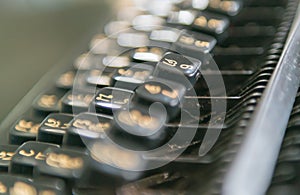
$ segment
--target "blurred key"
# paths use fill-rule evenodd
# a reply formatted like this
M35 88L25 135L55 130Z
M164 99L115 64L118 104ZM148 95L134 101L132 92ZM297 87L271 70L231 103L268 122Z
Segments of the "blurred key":
M40 121L33 120L29 117L24 116L17 120L17 121L11 128L9 132L9 143L19 145L27 141L31 141L35 140L38 132L38 129L40 125Z
M201 61L196 59L183 56L183 55L171 52L167 52L163 57L157 65L153 74L156 77L161 78L172 81L182 84L188 89L192 88L196 82L200 75L200 71L199 70L202 62Z
M240 0L209 0L209 9L222 13L224 13L230 16L234 16L238 14L241 10L242 6L242 1Z
M133 91L131 91L123 89L117 88L107 87L99 90L98 92L91 103L89 112L92 112L109 114L113 114L116 111L129 104L130 101L133 94Z
M44 151L49 148L55 148L60 147L57 145L39 142L26 142L17 149L14 156L12 157L11 164L9 168L9 172L11 173L18 174L32 175L34 167L36 167L39 162L45 160L46 156L45 157Z
M14 145L0 145L0 172L8 172L8 169L11 162L11 160L14 155L16 150L17 150L18 146Z
M110 37L108 37L102 34L97 34L99 35L94 36L90 43L89 47L92 54L99 55L106 55L115 53L122 49L119 45L118 45L116 40ZM118 34L119 36L119 33Z
M146 7L148 12L152 14L157 16L166 17L168 14L173 8L172 1L170 0L163 0L165 1L157 0L147 1L147 5Z
M95 88L95 87L99 87L100 88L109 86L111 81L111 73L107 72L105 72L105 70L110 71L117 69L115 68L106 68L103 70L93 69L89 71L86 75L86 82L91 86Z
M68 90L72 88L73 86L74 81L75 77L75 72L70 70L71 71L68 71L60 75L56 82L56 86L59 88Z
M129 68L124 68L116 70L115 71L112 76L111 82L111 86L117 87L118 88L122 88L126 89L133 90L138 86L145 82L145 80L149 78L152 74L154 69L152 66L143 64L137 64Z
M62 144L63 137L66 131L69 127L70 126L69 124L70 122L73 118L73 116L68 114L57 113L57 114L49 114L41 124L39 128L37 139L37 141L46 142L56 144Z
M148 46L149 42L149 39L146 33L137 32L134 32L130 33L122 33L118 36L118 40L117 41L120 46L125 47L133 48L140 47Z
M150 40L159 41L165 42L172 43L177 41L180 35L180 30L179 30L175 28L169 28L165 27L165 28L158 30L153 30L150 35Z
M45 151L46 155L44 160L39 162L38 166L36 168L38 174L42 176L53 176L59 178L65 179L71 187L74 183L74 182L78 181L83 178L84 174L86 173L86 169L88 165L88 158L84 153L77 151L60 148L49 148L49 149Z
M166 109L169 118L173 118L177 115L180 110L180 109L186 89L182 84L160 79L155 78L146 82L136 89L133 101L136 101L144 105L150 105L157 102L163 104ZM176 77L178 76L173 76Z
M131 25L128 21L112 21L105 25L104 29L105 33L108 37L115 38L117 38L119 34L119 33L124 32L126 32L127 29L128 31ZM102 45L105 46L107 45Z
M62 112L67 113L74 114L82 112L87 111L90 103L92 100L94 96L94 94L90 92L80 91L74 91L70 90L72 91L67 92L61 101L62 107Z
M132 22L133 28L139 31L150 31L162 28L163 23L164 25L164 20L161 18L157 16L151 15L139 15L134 18Z
M40 115L46 116L51 113L55 113L60 111L61 110L60 101L59 101L63 95L62 91L56 90L51 90L42 93L34 100L33 105L34 110Z
M188 31L184 30L177 41L173 43L172 48L175 51L181 54L193 57L199 59L200 59L204 56L200 54L202 53L208 53L215 47L216 43L216 39L208 35L191 31Z
M86 53L82 54L75 60L73 65L76 70L88 70L96 66L101 63L102 59L102 56L95 55L91 53Z
M3 174L4 175L0 175L0 192L1 194L10 195L57 195L63 195L66 193L64 188L64 184L62 181L58 181L58 179L56 179L48 178L48 182L52 184L53 185L48 185L44 183L39 181L39 179L34 179L27 177L19 176L15 175Z
M109 133L110 136L113 141L126 148L137 150L147 150L156 148L164 142L165 136L164 126L167 120L167 114L162 106L158 104L155 104L150 107L141 105L132 104L130 107L119 111L115 114L115 127L110 130Z
M154 47L139 47L141 48L134 49L132 52L131 56L133 60L133 61L140 62L158 62L162 57L165 49L164 48Z
M207 7L209 3L209 0L192 0L192 7L195 9L201 10L205 10Z
M125 20L131 22L135 16L137 16L143 14L143 11L142 11L136 7L134 6L125 6L121 8L118 13L118 17L116 17L120 20Z
M197 14L194 10L179 10L181 11L176 11L170 12L169 17L168 15L167 23L173 25L191 25L193 22Z
M97 139L106 137L106 131L108 131L112 126L112 117L107 115L101 114L86 113L82 113L76 116L75 116L73 120L71 121L70 126L67 131L65 137L64 135L63 144L66 145L71 146L86 147L85 142L89 141L89 139Z
M122 68L130 66L130 58L125 53L124 55L120 54L119 56L115 56L109 55L104 57L103 59L104 71L107 72L113 72L114 69L118 68Z
M198 30L210 33L215 34L215 35L223 33L227 28L229 25L229 20L227 17L208 12L199 12L197 16L193 22L192 27L193 28L197 30Z

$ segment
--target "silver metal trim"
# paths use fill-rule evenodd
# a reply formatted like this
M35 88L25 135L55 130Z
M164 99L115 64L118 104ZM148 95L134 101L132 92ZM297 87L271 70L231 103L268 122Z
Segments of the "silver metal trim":
M229 195L260 195L265 194L271 181L276 162L290 114L296 95L300 80L300 9L298 5L297 14L295 18L290 32L284 49L278 64L265 91L250 123L246 130L247 134L237 154L226 175L222 188L222 194Z

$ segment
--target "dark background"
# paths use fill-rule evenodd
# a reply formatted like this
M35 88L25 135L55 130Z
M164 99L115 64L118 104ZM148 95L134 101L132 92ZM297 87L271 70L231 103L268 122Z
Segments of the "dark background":
M78 49L80 42L87 45L93 34L101 30L104 23L111 19L110 13L111 7L103 0L6 0L0 1L0 99L0 122L9 112L47 71L54 65L63 59L72 51Z

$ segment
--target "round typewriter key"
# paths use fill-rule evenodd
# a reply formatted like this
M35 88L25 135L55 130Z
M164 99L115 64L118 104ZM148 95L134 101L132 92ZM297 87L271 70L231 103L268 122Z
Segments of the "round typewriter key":
M177 25L191 25L193 22L195 18L197 13L193 10L181 10L179 11L174 11L170 12L169 16L168 17L167 22L168 24Z
M162 58L164 51L164 49L163 48L155 47L139 47L141 48L134 49L131 53L131 59L132 57L133 61L140 62L158 62Z
M56 82L56 86L59 88L63 89L67 89L67 90L72 88L73 87L73 83L75 78L75 72L70 70L71 71L68 71L60 75Z
M173 50L181 54L189 56L197 59L201 59L203 58L203 54L208 53L215 47L217 41L214 37L201 33L191 31L183 30L179 37L177 41L172 44L172 50Z
M94 96L94 94L89 92L80 91L76 92L71 90L72 91L67 92L61 101L62 107L62 112L67 113L74 114L82 112L88 111L89 105L92 100Z
M89 111L92 112L109 114L111 115L115 111L120 109L125 106L129 104L130 101L133 94L133 91L118 88L106 87L99 90L91 103Z
M107 115L101 114L86 113L82 113L74 117L74 119L70 122L70 126L66 132L66 133L63 139L63 145L72 146L86 147L85 143L83 142L88 142L91 138L91 140L96 139L101 139L106 137L106 131L108 131L111 127L112 129L112 117Z
M165 139L166 133L164 132L165 126L164 126L167 120L167 114L164 107L159 104L154 104L150 106L139 105L135 105L131 104L130 108L125 108L116 112L114 115L115 119L115 124L113 128L108 133L112 140L126 148L137 150L144 150L153 149L161 145Z
M18 119L16 123L12 126L9 132L9 143L11 144L20 145L25 142L29 141L33 141L37 139L36 138L40 124L41 121L39 120L33 119L30 117L22 116L22 117Z
M180 110L181 105L181 101L183 101L183 98L185 94L186 88L182 85L181 84L165 80L156 78L153 79L148 81L143 84L135 90L135 94L133 98L133 101L138 102L142 104L150 105L157 102L163 104L167 111L169 118L171 119L177 116Z
M167 52L157 65L153 74L155 77L162 78L168 80L169 80L182 84L188 89L192 88L196 82L200 75L200 71L201 61L193 58L189 58L179 54L171 52Z
M128 21L112 21L105 25L104 29L105 33L108 37L117 38L119 33L122 32L123 32L129 29L131 25Z
M35 99L32 106L33 106L35 112L39 115L47 116L48 114L53 113L59 112L61 109L60 100L63 95L62 91L56 90L49 90L51 91L44 92Z
M86 78L86 82L91 86L96 86L101 88L102 87L106 87L110 85L111 79L111 73L105 72L102 70L94 69L89 71Z
M222 33L226 30L229 25L229 19L226 17L221 15L209 13L207 12L199 12L192 25L193 28L199 30L217 35Z
M0 172L8 172L8 169L10 165L12 157L14 156L16 149L17 151L18 146L14 145L0 145Z
M19 174L32 175L33 173L33 169L37 166L39 162L45 160L46 156L44 155L44 151L49 148L55 148L59 147L58 145L40 142L32 141L25 143L18 148L12 158L11 163L9 170L10 173Z
M120 34L117 41L120 46L129 48L144 47L148 45L149 45L149 39L147 34L145 33L137 32L133 32L131 33L120 33Z
M73 115L58 113L54 113L56 114L51 114L47 116L41 124L38 131L37 141L46 142L56 144L62 144L63 136L65 135L66 131L69 127L69 122L73 119Z
M65 182L60 179L56 179L48 177L42 177L34 178L18 175L5 174L1 174L0 177L0 193L4 195L9 195L7 194L14 195L21 195L19 194L28 195L62 195L66 194L65 189Z
M115 70L112 76L111 82L111 86L117 87L118 88L122 88L130 90L134 90L135 88L143 83L152 75L153 71L154 68L152 66L143 64L135 64L135 65L129 68L124 68Z
M162 28L163 23L164 25L164 20L160 17L152 15L139 15L135 17L132 22L133 28L134 28L139 31L149 31L157 29Z

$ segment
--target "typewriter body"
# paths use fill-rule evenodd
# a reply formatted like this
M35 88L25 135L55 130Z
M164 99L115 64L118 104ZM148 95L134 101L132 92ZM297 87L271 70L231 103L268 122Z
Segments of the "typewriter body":
M108 2L113 18L91 37L89 42L79 46L69 59L53 67L14 108L2 122L0 128L0 194L54 195L59 194L125 194L193 194L258 195L299 194L300 169L299 132L300 118L298 89L300 80L300 31L299 0L143 0L121 1Z

